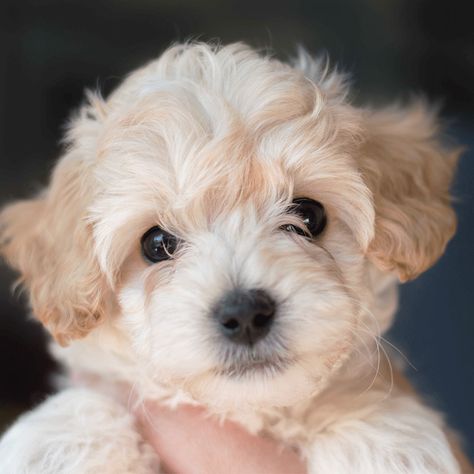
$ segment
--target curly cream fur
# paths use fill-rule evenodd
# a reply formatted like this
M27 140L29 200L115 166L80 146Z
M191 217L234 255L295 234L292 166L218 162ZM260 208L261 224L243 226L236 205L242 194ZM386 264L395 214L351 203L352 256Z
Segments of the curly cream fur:
M380 335L390 326L396 306L396 281L415 277L438 260L454 231L455 221L448 192L458 154L441 145L434 115L419 102L407 108L360 109L349 104L346 78L303 52L291 67L240 44L221 47L198 43L173 46L159 58L130 75L106 101L94 93L71 122L65 154L53 174L49 187L38 197L8 206L0 216L2 253L20 273L34 312L63 347L53 345L53 352L71 372L94 377L92 389L115 405L114 382L133 385L138 401L150 398L174 405L184 401L206 405L209 412L238 421L254 433L266 434L298 448L313 474L454 474L460 471L444 433L443 419L414 396L392 387L380 372ZM96 446L97 438L116 433L116 417L104 418L99 431L85 432L84 425L64 423L67 418L81 416L81 403L90 398L79 387L68 390L68 403L53 417L52 400L17 422L0 443L0 467L6 458L11 472L16 461L4 453L22 451L22 463L33 463L24 472L58 473L82 459L105 466L101 472L129 472L123 461L113 461L103 453L107 446ZM252 349L236 348L221 340L209 314L213 304L227 291L236 286L267 289L280 304L274 330ZM322 202L328 213L328 227L315 243L281 230L285 224L302 225L288 210L293 198L305 196ZM140 236L157 224L183 240L173 259L156 265L147 265L140 253ZM124 412L124 437L110 442L110 449L121 450L130 439L130 463L140 456L141 442ZM62 455L52 449L47 437L64 429L67 442ZM134 472L153 472L146 454ZM90 400L105 417L104 399ZM37 419L51 419L35 433Z
M414 278L431 266L443 252L448 241L453 236L456 225L456 218L452 208L449 191L460 150L449 150L438 141L439 127L433 112L428 109L421 101L406 109L395 108L367 113L368 129L370 134L361 157L361 165L366 179L373 193L377 215L375 237L370 246L369 255L384 269L397 271L402 281Z

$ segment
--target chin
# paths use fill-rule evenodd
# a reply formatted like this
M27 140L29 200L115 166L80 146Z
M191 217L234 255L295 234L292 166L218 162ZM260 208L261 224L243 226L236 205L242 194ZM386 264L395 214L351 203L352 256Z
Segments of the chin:
M283 366L270 363L243 369L239 368L238 373L226 375L206 374L184 385L184 390L188 392L193 399L206 406L212 411L264 410L274 407L290 407L314 397L326 387L333 370L325 368L320 361L309 358L305 361L298 360L287 362Z

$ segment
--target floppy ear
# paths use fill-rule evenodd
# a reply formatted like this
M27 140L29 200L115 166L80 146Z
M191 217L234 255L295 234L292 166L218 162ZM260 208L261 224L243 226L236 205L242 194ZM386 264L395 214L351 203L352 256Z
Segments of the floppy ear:
M402 282L414 278L434 264L444 251L447 243L455 232L456 218L452 207L449 191L460 150L450 150L441 144L438 137L439 129L434 112L429 110L423 103L419 102L405 109L393 107L389 109L368 112L365 118L368 137L363 147L360 164L365 180L373 194L376 216L374 238L369 247L368 255L378 267L388 271L395 270Z
M90 191L85 187L87 171L74 154L63 158L55 170L49 189L36 198L11 204L4 209L0 215L0 251L11 266L20 272L20 281L28 291L33 313L49 330L60 344L65 345L72 339L83 337L104 319L104 293L106 284L93 253L92 231L85 218L85 213Z
M4 256L8 263L20 273L20 281L29 293L33 313L49 330L60 344L65 345L72 339L83 337L104 319L107 285L94 255L92 229L86 218L87 207L94 194L94 185L90 176L94 158L84 159L84 151L72 146L70 151L61 159L54 171L49 188L36 198L10 204L0 214L0 254ZM91 130L91 107L85 107L72 130L72 134ZM85 138L81 143L88 143Z

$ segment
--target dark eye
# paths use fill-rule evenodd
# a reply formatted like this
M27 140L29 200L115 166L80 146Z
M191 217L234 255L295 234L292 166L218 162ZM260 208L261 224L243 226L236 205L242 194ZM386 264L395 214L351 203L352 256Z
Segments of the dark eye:
M291 212L295 213L301 218L307 229L313 238L322 233L326 226L327 222L326 212L323 206L320 202L307 198L298 198L293 200L293 205ZM303 236L307 236L307 234L304 230L290 224L282 227L284 230L296 233Z
M170 259L177 248L178 244L178 238L156 226L148 230L141 239L142 254L149 262L154 263Z

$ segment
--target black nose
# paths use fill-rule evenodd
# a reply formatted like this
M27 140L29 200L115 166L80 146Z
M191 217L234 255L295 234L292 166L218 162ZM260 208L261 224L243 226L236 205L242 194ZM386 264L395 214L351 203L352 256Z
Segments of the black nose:
M252 289L250 290L234 290L225 295L218 303L214 310L214 314L219 324L220 329L225 336L236 343L249 345L253 344L267 335L272 325L274 318L276 305L274 301L264 290L258 289Z

